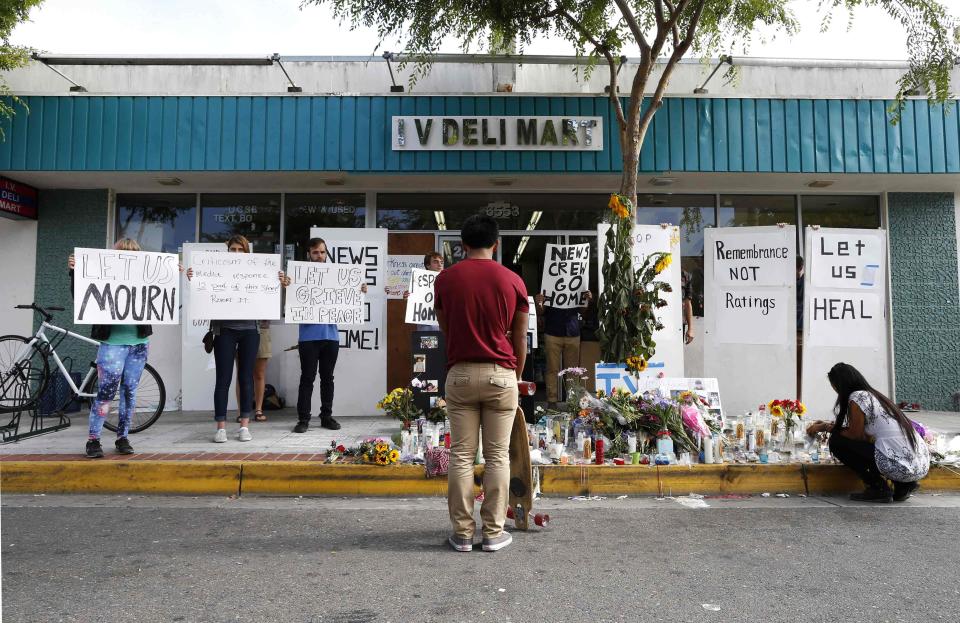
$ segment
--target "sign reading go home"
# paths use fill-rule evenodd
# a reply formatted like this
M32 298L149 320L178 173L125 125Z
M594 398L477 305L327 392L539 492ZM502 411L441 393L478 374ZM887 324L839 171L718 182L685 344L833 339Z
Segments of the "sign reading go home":
M410 151L444 150L448 151L505 150L540 151L552 150L575 151L598 151L603 149L603 117L523 116L393 116L392 121L392 138L393 150Z
M76 248L74 252L75 260L74 283L74 324L179 324L179 273L178 258L176 254L100 249Z

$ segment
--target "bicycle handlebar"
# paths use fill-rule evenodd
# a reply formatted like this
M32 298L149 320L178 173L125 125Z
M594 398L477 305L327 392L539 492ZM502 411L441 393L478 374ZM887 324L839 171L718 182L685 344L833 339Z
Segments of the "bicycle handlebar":
M44 317L45 321L49 322L54 317L48 311L65 311L65 307L54 306L50 306L45 309L34 302L29 305L16 305L15 309L31 309L40 314Z

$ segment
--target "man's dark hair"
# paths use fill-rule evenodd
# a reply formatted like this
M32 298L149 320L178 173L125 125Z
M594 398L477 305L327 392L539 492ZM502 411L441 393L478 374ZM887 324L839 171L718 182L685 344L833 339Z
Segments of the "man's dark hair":
M425 254L423 262L425 268L429 268L430 264L434 258L438 258L443 259L443 256L437 252L433 251Z
M493 247L497 241L499 236L499 228L497 222L491 217L486 215L478 214L469 217L465 220L461 230L461 238L463 243L470 248L483 249L487 249Z
M318 238L312 238L308 240L307 247L308 250L312 250L313 248L317 247L322 244L326 247L326 243L325 243L324 239L316 237Z

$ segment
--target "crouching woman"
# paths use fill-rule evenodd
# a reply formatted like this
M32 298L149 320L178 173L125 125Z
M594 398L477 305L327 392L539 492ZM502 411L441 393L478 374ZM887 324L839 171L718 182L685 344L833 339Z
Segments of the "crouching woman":
M852 500L884 503L892 501L900 502L906 500L918 487L918 481L925 477L929 471L930 457L926 444L915 430L911 422L889 398L872 388L861 373L850 364L838 363L828 372L828 378L837 395L834 422L813 422L806 431L811 435L820 432L830 432L830 450L834 457L855 472L866 485L866 491L850 495Z

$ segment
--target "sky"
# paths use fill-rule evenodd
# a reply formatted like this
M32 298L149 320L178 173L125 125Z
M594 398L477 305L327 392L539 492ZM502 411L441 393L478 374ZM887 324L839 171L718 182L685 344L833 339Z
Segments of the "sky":
M373 53L378 43L374 30L351 31L338 23L327 6L301 8L298 0L60 0L47 0L31 13L31 21L17 26L11 38L14 43L28 45L47 53L65 54L166 55L266 55L276 52L284 56L365 55ZM858 10L850 27L845 12L836 12L830 30L820 33L821 16L815 0L795 0L792 5L803 26L800 33L790 39L768 31L752 42L748 56L794 58L906 59L905 36L900 26L879 9ZM571 48L562 40L538 40L525 51L531 54L571 54ZM956 15L960 15L960 0L940 0ZM441 52L461 52L458 42L448 41ZM400 51L395 41L387 41L379 50ZM637 56L636 50L627 49L627 56ZM742 49L734 48L734 54L744 54Z

